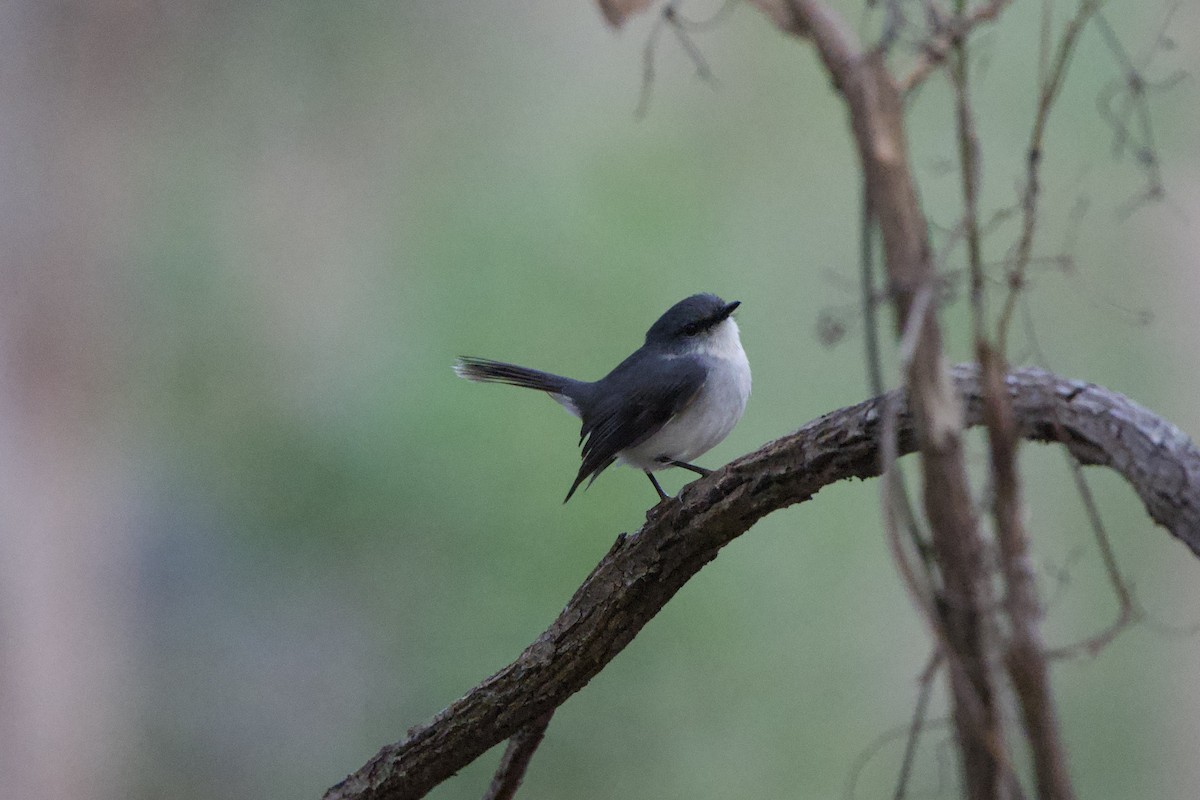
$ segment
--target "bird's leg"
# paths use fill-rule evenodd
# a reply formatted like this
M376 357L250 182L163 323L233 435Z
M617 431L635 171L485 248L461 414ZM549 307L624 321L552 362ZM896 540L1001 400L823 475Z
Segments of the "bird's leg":
M648 471L645 471L646 476L648 477L654 487L660 498L660 502L670 499L670 496L666 494L652 473Z
M707 476L711 474L712 470L697 466L686 462L663 458L662 462L672 466L686 469L702 476Z

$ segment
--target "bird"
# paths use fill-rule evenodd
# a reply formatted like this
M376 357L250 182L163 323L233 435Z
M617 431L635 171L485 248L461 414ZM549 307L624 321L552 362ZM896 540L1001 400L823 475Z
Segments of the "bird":
M500 361L462 356L453 365L458 376L473 381L505 384L543 391L581 420L581 466L563 502L568 502L585 479L589 487L604 470L617 461L645 472L662 502L670 498L652 473L670 467L683 468L704 476L712 471L690 463L723 441L743 415L751 390L751 372L733 315L741 301L726 302L714 294L700 293L681 300L662 314L646 333L644 344L599 380L588 382Z

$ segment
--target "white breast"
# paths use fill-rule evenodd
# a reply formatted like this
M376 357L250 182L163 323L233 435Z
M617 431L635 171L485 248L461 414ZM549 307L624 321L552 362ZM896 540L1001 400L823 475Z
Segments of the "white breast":
M743 415L751 388L751 374L747 358L741 344L736 322L728 317L700 342L697 353L711 360L708 376L697 397L682 411L671 419L655 434L637 446L622 451L617 456L622 462L643 470L653 471L665 468L662 459L691 462L711 449L726 437Z

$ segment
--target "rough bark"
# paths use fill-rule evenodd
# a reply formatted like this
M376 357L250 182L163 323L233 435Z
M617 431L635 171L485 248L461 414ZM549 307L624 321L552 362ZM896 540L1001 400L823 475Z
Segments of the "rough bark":
M613 658L698 570L716 557L721 548L768 513L811 499L821 488L839 480L876 477L880 471L880 428L885 404L894 401L886 396L830 413L689 485L678 497L649 511L645 525L633 535L621 534L551 626L511 664L490 677L398 743L387 745L359 770L328 791L325 800L395 800L420 797L492 747L545 716L581 688ZM1200 452L1180 430L1119 394L1088 383L1064 379L1041 370L1025 368L1008 376L1004 385L1011 400L1016 433L1025 440L1061 443L1084 464L1108 466L1124 477L1141 498L1151 518L1200 556ZM981 424L984 406L976 368L958 366L952 373L968 426ZM913 452L917 444L912 417L904 400L897 430L900 454Z

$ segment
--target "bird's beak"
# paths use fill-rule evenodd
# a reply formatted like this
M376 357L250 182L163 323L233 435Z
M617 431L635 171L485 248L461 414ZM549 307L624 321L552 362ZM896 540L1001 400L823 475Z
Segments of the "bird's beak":
M735 301L728 304L723 308L719 318L723 320L729 317L740 305L740 301Z

